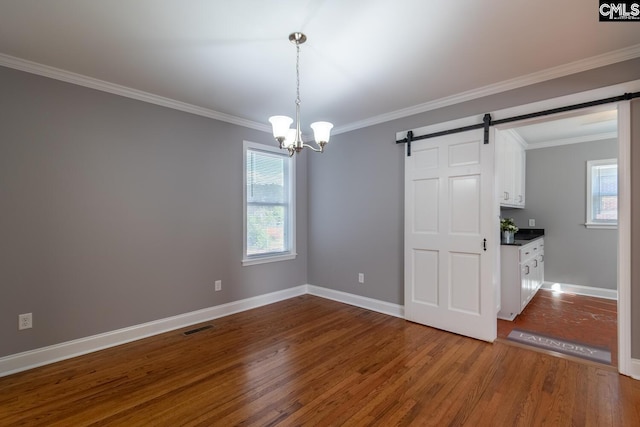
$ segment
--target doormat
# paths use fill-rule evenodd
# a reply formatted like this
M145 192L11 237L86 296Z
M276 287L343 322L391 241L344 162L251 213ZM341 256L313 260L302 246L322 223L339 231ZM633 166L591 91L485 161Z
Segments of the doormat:
M611 353L608 349L595 347L554 337L550 337L537 333L515 329L510 332L507 338L512 341L533 346L539 348L586 359L600 363L611 364Z

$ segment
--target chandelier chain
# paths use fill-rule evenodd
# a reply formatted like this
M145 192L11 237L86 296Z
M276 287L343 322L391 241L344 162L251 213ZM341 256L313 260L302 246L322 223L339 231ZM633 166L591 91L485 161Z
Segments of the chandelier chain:
M298 106L301 102L300 97L300 86L299 67L300 47L299 43L296 43L296 48L297 52L296 59L296 103Z

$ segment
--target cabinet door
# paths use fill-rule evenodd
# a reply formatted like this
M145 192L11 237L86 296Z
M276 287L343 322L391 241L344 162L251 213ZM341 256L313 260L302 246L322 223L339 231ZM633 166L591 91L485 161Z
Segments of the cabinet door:
M536 257L531 261L532 271L531 278L530 299L533 297L541 285L540 272L540 265L539 258L536 254Z
M514 162L515 150L513 142L509 137L505 141L505 148L504 146L505 156L504 172L503 199L505 204L513 207L516 203L515 192L515 181L514 179L516 166Z
M496 148L497 169L498 179L498 188L500 196L500 205L508 204L510 195L509 184L511 180L509 177L509 171L506 169L509 162L508 157L508 142L507 144L505 133L497 130L495 134Z
M541 285L543 284L545 280L544 269L544 243L539 244L539 250L540 252L538 256L539 262L539 277Z
M496 131L497 164L497 168L500 196L500 205L510 207L524 207L525 191L525 165L526 161L525 152L525 148L520 138L510 130Z
M531 264L529 260L528 262L521 264L521 286L520 299L521 307L520 311L522 311L528 302L530 297L531 281L531 273L532 275Z
M513 147L513 166L514 164L513 179L514 184L513 193L513 203L519 207L525 207L525 179L526 157L526 152L523 146L519 142L515 141L511 144Z

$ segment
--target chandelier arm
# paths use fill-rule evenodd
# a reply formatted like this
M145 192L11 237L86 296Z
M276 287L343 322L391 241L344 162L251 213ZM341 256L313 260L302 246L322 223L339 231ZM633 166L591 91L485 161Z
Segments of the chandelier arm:
M324 150L324 145L320 145L319 148L317 148L313 146L306 143L303 143L303 147L311 149L312 151L322 153Z

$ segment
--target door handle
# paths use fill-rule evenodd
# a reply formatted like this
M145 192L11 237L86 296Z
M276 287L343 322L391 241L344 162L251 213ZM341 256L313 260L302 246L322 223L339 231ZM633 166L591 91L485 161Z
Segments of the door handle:
M526 271L525 275L528 275L530 273L530 269L528 265L524 266L526 267Z
M538 260L536 259L534 260L535 264L534 267L538 267Z
M486 251L487 251L487 239L485 239L487 238L483 239L483 250Z

